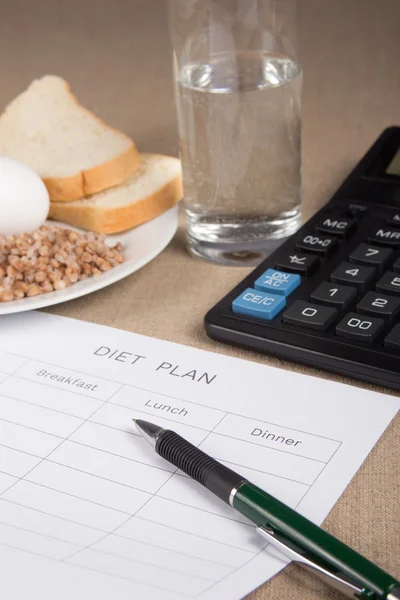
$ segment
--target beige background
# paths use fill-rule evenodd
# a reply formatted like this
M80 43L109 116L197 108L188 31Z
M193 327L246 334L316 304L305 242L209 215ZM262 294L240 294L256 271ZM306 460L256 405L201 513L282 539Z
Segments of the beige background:
M177 154L177 135L174 109L169 45L164 0L0 0L0 105L7 103L35 77L54 72L70 81L79 98L106 120L130 134L140 150ZM304 179L304 213L309 216L324 203L384 127L400 122L399 98L400 88L400 0L301 0L301 50L305 76L303 125ZM290 363L213 343L205 335L202 324L203 314L247 273L246 269L223 268L192 260L185 251L183 233L181 229L172 243L157 259L137 273L108 289L54 308L51 312L107 325L277 366L329 378L327 374L305 369ZM400 418L396 418L377 445L325 522L327 529L400 579L400 475L399 460ZM291 567L248 597L252 600L286 599L307 600L323 598L332 600L342 597Z

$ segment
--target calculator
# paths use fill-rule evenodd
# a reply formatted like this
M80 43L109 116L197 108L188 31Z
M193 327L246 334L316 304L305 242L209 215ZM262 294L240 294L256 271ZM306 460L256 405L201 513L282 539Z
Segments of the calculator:
M248 348L394 389L400 389L400 126L386 129L327 204L207 313L204 327L211 338Z

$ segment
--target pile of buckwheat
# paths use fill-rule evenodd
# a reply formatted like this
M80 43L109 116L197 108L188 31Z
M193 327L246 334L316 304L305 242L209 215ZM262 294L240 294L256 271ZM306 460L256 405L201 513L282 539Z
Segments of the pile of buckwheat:
M123 262L122 245L119 243L113 247L109 247L105 242L105 236L94 232L80 233L55 225L44 225L32 233L25 233L20 235L0 236L0 303L64 289L74 283L102 273Z

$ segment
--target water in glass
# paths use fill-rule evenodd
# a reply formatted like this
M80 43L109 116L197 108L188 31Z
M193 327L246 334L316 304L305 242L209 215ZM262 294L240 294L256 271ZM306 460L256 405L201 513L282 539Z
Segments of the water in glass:
M256 263L286 236L291 234L299 227L301 194L300 114L302 75L299 66L286 56L258 51L249 51L240 53L221 53L211 57L206 64L185 64L177 74L177 102L184 181L184 200L188 223L189 244L193 252L202 255L213 254L210 258L223 262L241 262Z

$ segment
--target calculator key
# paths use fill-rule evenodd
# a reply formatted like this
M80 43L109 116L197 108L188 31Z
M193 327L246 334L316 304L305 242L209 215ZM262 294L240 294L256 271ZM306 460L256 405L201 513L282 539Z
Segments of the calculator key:
M400 229L397 229L390 227L383 226L376 229L374 233L368 238L369 242L377 244L391 247L396 248L400 248Z
M334 306L339 309L346 309L355 298L357 294L356 288L348 286L345 286L328 282L323 282L318 287L310 296L313 301Z
M326 217L315 226L318 231L343 237L347 237L351 233L355 226L355 220L348 217L343 217L339 215L331 215Z
M255 289L276 294L282 295L286 297L290 295L301 283L300 275L287 273L273 269L269 269L256 280L254 285Z
M322 331L328 328L331 323L335 320L337 314L337 310L333 308L320 306L303 301L296 301L290 308L283 313L283 322L291 324L306 327Z
M392 292L390 293L400 294L400 275L389 271L384 274L381 279L377 283L375 288L380 291Z
M342 283L349 283L355 287L363 289L370 283L373 278L375 273L375 269L371 267L359 266L346 262L342 262L331 275L331 281Z
M387 347L395 348L396 349L400 349L400 324L398 324L391 330L387 336L384 341L384 345Z
M377 267L381 269L389 260L393 254L393 251L387 248L380 247L380 248L370 245L362 243L351 253L349 259L351 262L369 265Z
M400 258L398 258L393 265L393 270L397 272L400 272Z
M314 234L306 234L300 242L297 243L296 248L300 250L312 252L329 255L334 250L338 243L338 239L322 235Z
M372 342L377 337L384 327L385 322L382 318L363 317L365 316L355 313L348 313L339 323L336 328L336 335L354 340Z
M348 207L346 212L346 216L350 216L359 218L367 214L368 210L366 206L361 204L353 203L351 203Z
M393 296L389 296L375 292L370 291L361 299L356 308L357 312L359 312L373 316L379 316L387 319L391 319L400 311L400 299Z
M316 257L294 252L282 258L276 263L276 268L280 270L298 273L301 275L307 275L313 272L319 265L319 261Z
M400 227L400 213L396 213L386 220L387 225L398 226Z
M286 299L281 295L266 293L248 287L240 296L233 301L232 306L232 310L234 313L238 313L259 318L266 320L272 320L286 305Z

